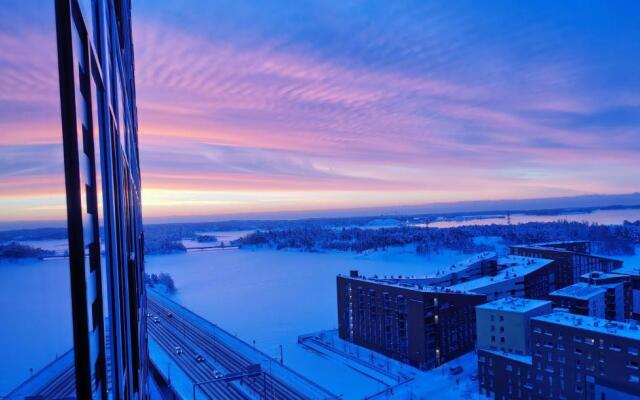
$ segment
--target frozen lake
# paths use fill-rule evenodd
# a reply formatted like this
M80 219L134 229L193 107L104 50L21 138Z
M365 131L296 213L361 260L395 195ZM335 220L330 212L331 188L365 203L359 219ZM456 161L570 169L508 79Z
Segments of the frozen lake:
M30 368L36 371L55 359L57 355L61 355L73 346L71 319L71 309L68 261L59 259L50 261L29 260L16 262L0 261L0 326L0 396L5 394L30 376Z
M363 255L341 252L320 253L268 250L248 250L244 249L219 252L190 253L147 257L147 273L170 272L178 288L175 300L249 342L255 341L262 350L276 354L279 344L295 343L298 334L337 327L335 278L338 273L348 274L350 269L358 269L366 275L375 274L424 274L461 257L448 253L427 258L416 256L413 249L388 251Z

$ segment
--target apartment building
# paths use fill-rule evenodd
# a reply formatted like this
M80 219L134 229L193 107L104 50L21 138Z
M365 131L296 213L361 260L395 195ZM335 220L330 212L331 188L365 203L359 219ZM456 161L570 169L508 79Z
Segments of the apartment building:
M564 311L556 311L550 314L531 317L531 356L526 356L491 350L478 350L479 389L482 394L498 399L569 399L628 400L640 398L640 331L635 321L629 323L608 321L604 319L571 314Z
M605 317L606 319L622 321L633 318L633 276L620 272L616 273L612 271L611 273L591 272L580 277L580 281L605 288L607 292L605 296L606 304Z
M454 285L449 288L456 290L469 291L486 295L488 302L506 297L525 297L535 299L545 299L555 288L555 274L556 270L555 261L539 258L533 258L517 256L509 256L498 259L496 275L489 275Z
M614 321L624 321L633 317L633 296L631 276L620 273L591 272L581 276L579 282L551 293L550 298L554 303L554 307L567 308L571 313L602 318Z
M571 241L567 242L559 242L541 243L529 245L524 245L510 246L509 250L511 255L518 255L528 257L551 259L556 261L556 288L561 288L570 285L579 281L579 277L587 273L595 271L606 272L610 272L615 269L622 267L623 262L618 260L591 254L590 242L586 241Z
M477 348L494 350L521 355L529 355L530 345L530 321L531 317L552 312L552 305L550 301L508 297L492 302L476 306Z
M582 282L568 286L551 293L549 297L553 302L554 307L559 308L563 308L574 314L586 316L591 316L599 318L605 318L605 296L607 291L604 287L595 286Z
M630 313L630 318L640 320L640 266L636 265L626 265L622 267L613 271L611 273L624 275L629 278L630 284L629 284L631 293L629 302L631 310Z
M534 386L538 397L563 399L580 398L612 399L633 398L637 399L640 394L640 331L636 323L613 322L598 318L581 316L564 312L555 313L532 318L532 366L536 377Z
M475 313L475 306L486 301L486 295L430 286L370 278L359 276L357 271L351 271L350 276L337 276L337 291L339 336L343 339L379 352L424 370L430 369L471 351L474 347L476 338Z
M473 349L476 341L476 321L475 306L493 300L509 296L522 297L546 298L554 285L555 261L536 258L509 256L498 259L493 253L485 253L456 264L442 273L420 277L363 277L353 270L349 276L337 276L338 321L340 337L344 339L423 369L429 369L455 358ZM441 284L453 282L457 283L448 287Z

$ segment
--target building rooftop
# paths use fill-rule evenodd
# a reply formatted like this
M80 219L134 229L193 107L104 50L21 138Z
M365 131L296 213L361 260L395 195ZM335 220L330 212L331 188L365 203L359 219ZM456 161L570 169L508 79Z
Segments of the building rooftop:
M518 256L506 256L498 259L499 268L503 268L494 276L486 276L471 280L451 286L452 289L459 290L464 290L471 291L503 282L513 280L519 278L537 270L554 261L541 258L533 258Z
M558 296L569 297L582 300L588 300L596 296L598 296L606 292L606 288L601 285L601 286L590 285L590 284L583 282L579 282L574 284L560 289L549 294L553 296Z
M523 312L527 312L535 309L539 307L551 304L551 301L530 299L507 297L477 306L478 309L499 310L507 310Z
M531 365L532 363L532 356L530 355L523 355L517 354L501 351L499 351L488 349L483 348L482 351L496 355L501 357L506 358L523 363L525 363Z
M596 271L594 271L581 275L581 278L592 279L598 280L599 279L603 280L608 279L617 279L621 278L621 274L617 273L608 273Z
M622 263L623 261L618 259L590 253L579 253L559 247L550 247L550 243L551 244L555 242L553 242L548 243L541 243L529 244L515 245L511 245L508 247L517 248L535 249L546 250L551 250L555 252L562 253L581 254L588 257L592 257L597 259ZM557 243L571 243L569 242L556 242ZM574 241L577 242L583 242L581 241Z
M534 258L512 255L498 258L498 264L503 270L501 271L507 270L518 275L523 275L532 272L553 262L554 260L539 258Z
M392 278L369 278L362 276L355 277L346 275L339 274L338 276L350 279L357 280L394 287L426 293L448 293L455 294L453 293L476 295L480 294L458 289L454 289L453 287L424 285L419 283L412 283L411 279L405 280L400 279L398 282L394 282Z
M591 241L587 240L561 240L561 241L539 242L531 244L534 246L542 246L549 247L547 246L574 244L587 244Z
M629 323L614 321L609 321L605 319L572 314L564 311L557 311L550 314L534 317L531 319L549 323L563 325L578 329L604 334L622 337L640 341L640 329L637 322L633 321Z
M426 277L431 278L441 277L452 273L459 272L463 271L472 266L480 262L497 258L497 254L494 252L483 252L444 268L438 270L436 274L431 274Z

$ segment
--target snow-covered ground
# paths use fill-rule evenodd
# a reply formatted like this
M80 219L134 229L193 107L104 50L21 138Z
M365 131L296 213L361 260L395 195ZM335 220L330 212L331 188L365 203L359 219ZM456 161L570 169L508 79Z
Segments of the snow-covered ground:
M478 392L477 380L471 380L472 375L477 376L477 355L473 351L438 368L428 371L422 371L367 349L342 340L338 336L336 331L314 333L304 338L303 343L338 365L345 364L356 370L360 370L380 380L384 385L380 390L364 395L371 399L426 399L430 398L445 399L477 399L482 398ZM451 374L450 367L462 367L462 372L456 375Z
M447 252L426 258L416 255L413 247L361 254L340 252L316 253L256 249L168 255L146 257L148 273L170 272L178 288L175 300L196 313L215 323L249 343L253 343L264 352L279 360L281 344L285 364L335 393L350 399L359 399L385 388L385 384L349 366L318 355L297 344L298 334L337 328L335 276L340 273L347 275L350 269L357 269L366 275L385 274L424 275L465 256L458 253Z

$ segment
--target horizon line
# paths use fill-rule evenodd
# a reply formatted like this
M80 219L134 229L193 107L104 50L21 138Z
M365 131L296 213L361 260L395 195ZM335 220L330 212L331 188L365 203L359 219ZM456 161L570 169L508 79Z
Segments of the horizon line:
M613 194L585 194L581 195L519 199L469 200L369 207L337 208L306 210L288 210L248 212L193 215L173 215L144 217L143 213L144 224L152 225L173 223L220 222L236 220L289 220L359 217L372 217L389 216L474 213L539 211L578 208L588 208L595 209L609 207L640 207L640 192ZM0 220L0 230L10 230L19 229L18 224L26 225L21 229L55 228L62 227L66 224L66 219L54 220ZM563 202L573 202L573 204L564 204ZM558 202L558 204L548 204L553 202ZM535 203L542 203L538 207Z

